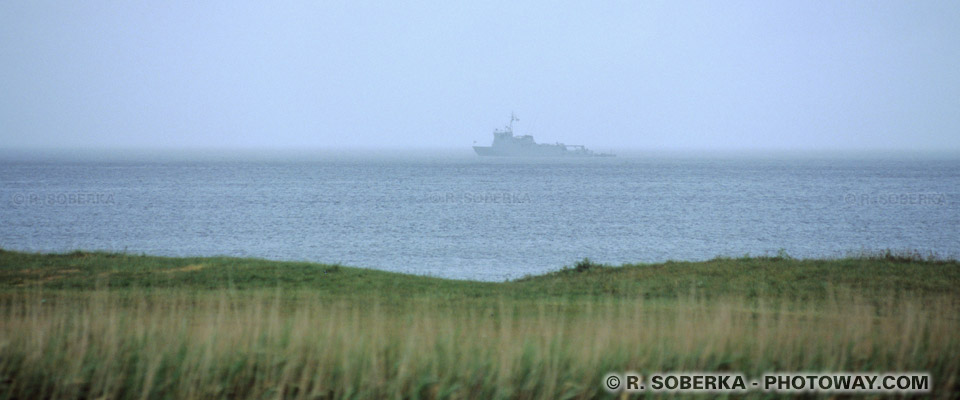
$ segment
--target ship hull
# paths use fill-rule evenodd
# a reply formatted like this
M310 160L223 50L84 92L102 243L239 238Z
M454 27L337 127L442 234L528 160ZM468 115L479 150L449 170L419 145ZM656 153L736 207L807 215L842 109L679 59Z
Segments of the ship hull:
M613 156L610 154L603 154L587 153L554 148L546 149L539 149L535 148L531 149L515 148L499 148L491 146L472 146L477 155L489 157L507 157L530 158L555 157L579 157L583 158L590 157L608 157Z
M546 157L576 157L580 158L593 157L609 157L613 154L597 154L581 145L566 145L558 142L554 144L536 143L531 135L517 136L513 134L512 123L519 120L511 113L511 123L502 130L493 130L494 140L491 146L473 146L474 151L480 156L497 157L519 157L523 158Z

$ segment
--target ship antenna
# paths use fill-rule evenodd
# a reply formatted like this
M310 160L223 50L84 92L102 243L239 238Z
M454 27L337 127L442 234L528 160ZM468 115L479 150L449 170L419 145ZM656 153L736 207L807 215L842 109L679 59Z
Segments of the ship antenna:
M509 126L512 131L512 125L514 121L520 122L519 121L519 120L512 111L511 114L511 118Z

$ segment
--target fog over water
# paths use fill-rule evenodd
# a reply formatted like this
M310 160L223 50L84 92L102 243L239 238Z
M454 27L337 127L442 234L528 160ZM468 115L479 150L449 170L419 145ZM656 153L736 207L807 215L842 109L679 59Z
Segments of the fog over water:
M0 140L5 148L326 148L461 148L491 140L490 131L506 122L511 110L521 117L517 132L533 134L539 141L584 144L597 150L712 150L735 149L830 150L960 150L960 40L960 3L953 1L812 2L808 1L528 2L442 2L286 1L278 3L51 1L0 1Z

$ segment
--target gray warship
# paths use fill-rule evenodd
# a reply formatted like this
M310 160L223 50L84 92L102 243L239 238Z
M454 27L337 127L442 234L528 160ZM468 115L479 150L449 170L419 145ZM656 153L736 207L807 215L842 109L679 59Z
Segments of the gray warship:
M520 120L511 112L510 123L502 129L493 130L494 140L491 146L472 146L476 153L480 156L523 157L612 157L615 155L608 153L596 153L581 145L568 145L561 143L550 144L536 143L531 135L516 136L513 132L513 123Z

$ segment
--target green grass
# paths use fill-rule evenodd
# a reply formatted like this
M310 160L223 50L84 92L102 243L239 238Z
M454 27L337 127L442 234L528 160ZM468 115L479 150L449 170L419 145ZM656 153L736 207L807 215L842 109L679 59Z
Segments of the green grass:
M88 290L100 288L141 290L167 288L199 290L223 289L244 290L258 289L309 290L334 298L375 296L458 298L532 298L608 297L678 298L694 294L707 297L784 298L821 299L838 290L849 290L870 298L884 299L890 296L956 294L960 283L960 263L955 260L930 260L889 257L799 260L787 257L719 258L702 262L670 262L654 264L631 264L615 267L580 261L575 267L507 282L482 282L444 279L325 264L222 257L176 258L79 251L63 254L35 254L0 250L0 290L36 288L67 290Z
M960 387L960 262L886 253L830 260L798 260L782 254L775 257L718 258L710 261L606 266L585 260L552 273L505 282L473 282L401 274L336 265L220 257L173 258L79 251L61 255L0 251L0 398L606 398L600 382L607 372L737 371L753 377L770 371L930 371L935 397L956 398Z

